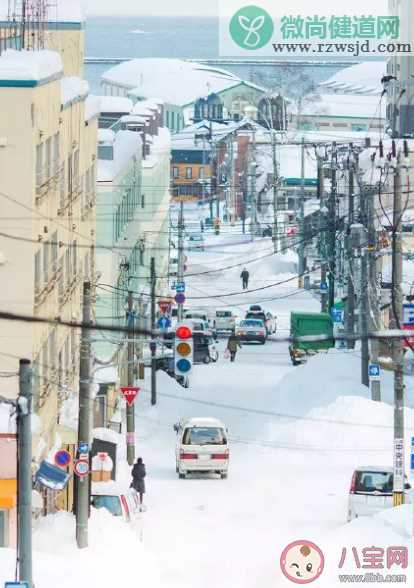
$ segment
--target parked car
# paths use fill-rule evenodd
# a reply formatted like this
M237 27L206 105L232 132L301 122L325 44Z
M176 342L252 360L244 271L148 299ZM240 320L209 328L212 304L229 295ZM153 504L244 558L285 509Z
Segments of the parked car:
M188 236L187 243L187 249L190 250L195 250L204 251L205 249L204 239L202 235L200 234L192 234Z
M218 357L216 359L216 351L213 340L210 334L203 331L198 331L194 330L193 333L193 358L194 364L206 364L217 361Z
M350 521L361 516L369 516L393 506L393 469L388 467L360 467L355 470L352 477L349 493L347 521ZM407 480L405 486L406 502L411 502L410 491L411 487Z
M249 319L242 320L236 328L235 334L239 339L241 341L256 341L262 344L265 344L267 335L266 327L265 326L264 321L256 318L254 319L249 318Z
M176 472L180 478L185 478L187 474L196 473L215 473L221 476L221 478L227 478L229 463L229 450L227 430L224 424L216 418L192 418L173 425L177 434L176 455Z
M113 516L122 517L124 521L131 522L140 509L139 498L135 490L131 489L125 490L120 488L116 482L100 482L92 484L92 489L90 499L91 506L98 509L104 508L110 512Z
M228 332L233 333L235 330L236 318L232 311L228 310L216 310L213 320L213 326L216 332L219 333Z

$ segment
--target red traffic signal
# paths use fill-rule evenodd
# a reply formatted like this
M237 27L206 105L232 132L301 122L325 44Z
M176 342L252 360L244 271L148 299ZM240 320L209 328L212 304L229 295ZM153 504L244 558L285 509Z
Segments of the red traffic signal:
M185 340L186 339L190 339L192 336L192 331L188 326L182 325L176 329L176 333L175 333L177 338Z

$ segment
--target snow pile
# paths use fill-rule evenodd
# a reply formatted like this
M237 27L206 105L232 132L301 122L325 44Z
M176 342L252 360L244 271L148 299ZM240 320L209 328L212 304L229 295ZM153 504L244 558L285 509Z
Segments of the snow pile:
M89 84L87 81L75 76L66 76L61 81L61 96L62 106L65 106L77 100L84 98L88 95L89 91Z
M106 129L100 131L99 140L100 142L113 144L113 160L108 160L98 159L98 166L97 180L100 182L109 182L114 180L120 173L125 172L133 162L133 156L141 152L142 146L142 140L139 133L127 130L119 131L111 136L112 131Z
M94 96L89 95L86 99L85 104L85 121L88 121L100 115L101 109L100 97Z
M28 51L22 50L18 51L9 49L1 54L0 59L0 80L39 81L61 74L63 69L61 58L57 52L43 50L41 51Z
M75 541L75 519L71 514L63 512L43 518L36 525L34 535L34 582L43 588L54 588L57 584L62 588L71 588L75 585L80 586L98 586L102 588L110 588L122 584L129 585L133 578L139 578L139 583L149 588L160 588L161 584L155 559L146 550L139 539L138 529L133 523L129 524L113 516L104 509L96 510L92 508L89 523L89 548L82 550L77 549ZM14 551L0 549L0 585L14 577Z

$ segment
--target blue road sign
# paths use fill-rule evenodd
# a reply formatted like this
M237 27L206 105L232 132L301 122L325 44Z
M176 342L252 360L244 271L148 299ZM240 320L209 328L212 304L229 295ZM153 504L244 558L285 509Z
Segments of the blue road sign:
M414 325L414 304L405 304L403 305L404 313L404 325Z
M326 282L322 282L320 285L320 289L323 293L324 292L328 291L328 284Z
M176 292L179 293L184 293L185 291L185 283L183 282L177 282L176 285Z
M376 380L380 378L380 365L378 364L370 364L369 367L369 378L372 380Z
M85 454L89 453L89 444L84 442L80 442L78 446L78 450L80 454Z
M171 327L171 319L167 316L163 315L165 316L160 317L157 322L157 327L161 330L166 330Z
M28 582L24 581L20 582L5 582L5 588L29 588L29 586Z
M171 289L174 290L176 290L176 282L173 282L171 285Z
M331 315L334 323L335 323L339 324L343 322L343 311L342 309L332 308L331 311Z
M411 465L411 471L414 472L414 437L411 437L411 462L410 467Z

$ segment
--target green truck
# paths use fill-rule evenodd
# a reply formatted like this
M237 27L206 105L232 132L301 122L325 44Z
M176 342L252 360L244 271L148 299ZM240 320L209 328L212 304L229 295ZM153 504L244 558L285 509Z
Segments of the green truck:
M299 312L291 312L290 331L291 343L289 347L289 351L292 363L296 366L306 361L307 356L312 355L321 351L326 351L336 346L333 336L333 322L331 316L325 313ZM327 338L320 341L301 341L300 338L306 336L323 336Z

